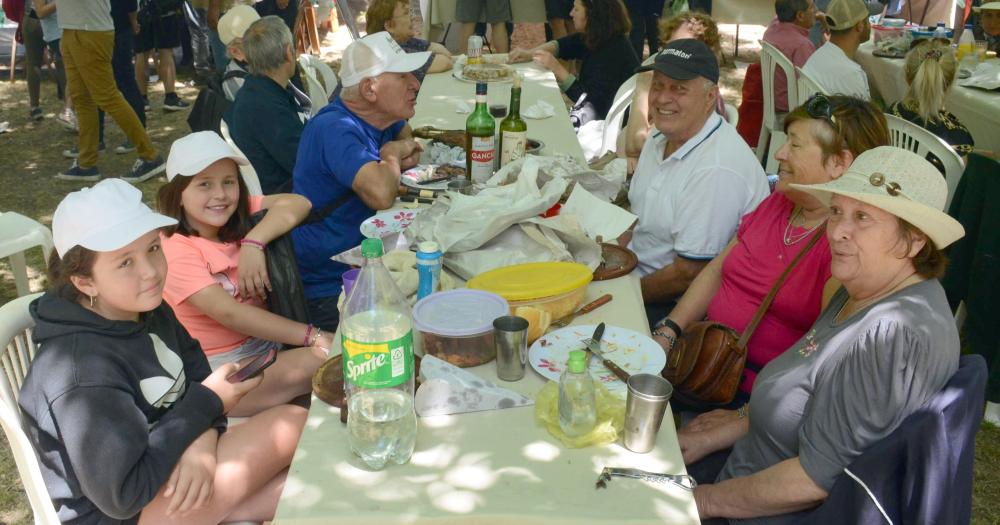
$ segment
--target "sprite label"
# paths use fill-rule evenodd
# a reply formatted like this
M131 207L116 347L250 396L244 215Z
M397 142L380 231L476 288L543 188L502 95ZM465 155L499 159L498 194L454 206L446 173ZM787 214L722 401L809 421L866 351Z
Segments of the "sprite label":
M365 388L382 388L398 386L408 380L413 374L413 356L412 331L408 331L403 337L385 342L362 342L351 339L346 336L342 336L344 379L354 385Z

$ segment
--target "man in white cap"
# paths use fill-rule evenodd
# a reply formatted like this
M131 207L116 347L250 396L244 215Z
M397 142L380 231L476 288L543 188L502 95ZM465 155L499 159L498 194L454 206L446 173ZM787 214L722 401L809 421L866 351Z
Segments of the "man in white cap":
M870 100L871 96L866 73L854 59L858 46L870 38L871 28L868 18L869 12L863 0L832 0L826 12L826 19L830 32L830 40L815 51L802 69L818 82L828 94L839 94L851 96L864 100Z
M993 1L972 9L978 13L978 22L974 28L974 33L976 40L986 40L989 51L1000 52L1000 1Z
M249 75L243 43L243 36L250 25L260 19L259 14L252 7L245 5L237 5L225 13L219 20L217 25L219 38L225 47L227 57L231 60L225 68L222 85L225 96L231 102L235 100L236 94L243 85L245 76Z
M412 138L406 120L413 116L419 83L413 73L427 62L430 52L405 53L387 32L378 32L351 43L344 52L340 74L342 89L341 95L307 122L300 141L293 178L294 192L305 196L312 202L314 212L324 217L321 221L298 227L293 233L297 257L313 324L325 330L335 330L338 323L337 298L341 291L341 276L348 266L330 261L330 257L359 244L363 238L358 227L375 212L394 205L402 171L416 165L421 148Z

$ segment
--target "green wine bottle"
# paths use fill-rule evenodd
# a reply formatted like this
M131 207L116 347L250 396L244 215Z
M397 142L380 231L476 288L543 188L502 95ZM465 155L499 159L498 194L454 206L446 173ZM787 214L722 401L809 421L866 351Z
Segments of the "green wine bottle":
M508 115L502 120L499 128L500 142L500 168L524 156L527 138L527 123L520 117L521 79L520 74L514 73Z
M475 182L484 182L492 176L496 149L495 144L495 118L488 112L487 101L487 83L476 83L476 107L472 114L466 120L466 177Z

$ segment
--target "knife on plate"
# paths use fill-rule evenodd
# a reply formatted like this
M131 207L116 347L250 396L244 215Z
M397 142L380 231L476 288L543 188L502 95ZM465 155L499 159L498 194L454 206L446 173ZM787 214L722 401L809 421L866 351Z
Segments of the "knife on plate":
M621 368L616 364L610 360L604 357L600 344L601 339L605 330L605 323L601 322L596 328L592 338L583 341L587 350L600 359L602 364L612 372L617 377L624 382L628 381L630 374Z

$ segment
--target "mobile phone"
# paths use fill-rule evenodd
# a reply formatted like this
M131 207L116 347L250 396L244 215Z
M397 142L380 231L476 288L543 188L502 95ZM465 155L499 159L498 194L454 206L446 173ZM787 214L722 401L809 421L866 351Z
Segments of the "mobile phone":
M231 383L239 383L255 377L260 374L268 367L276 361L277 353L277 349L274 347L264 353L243 361L239 369L227 377L227 381Z

